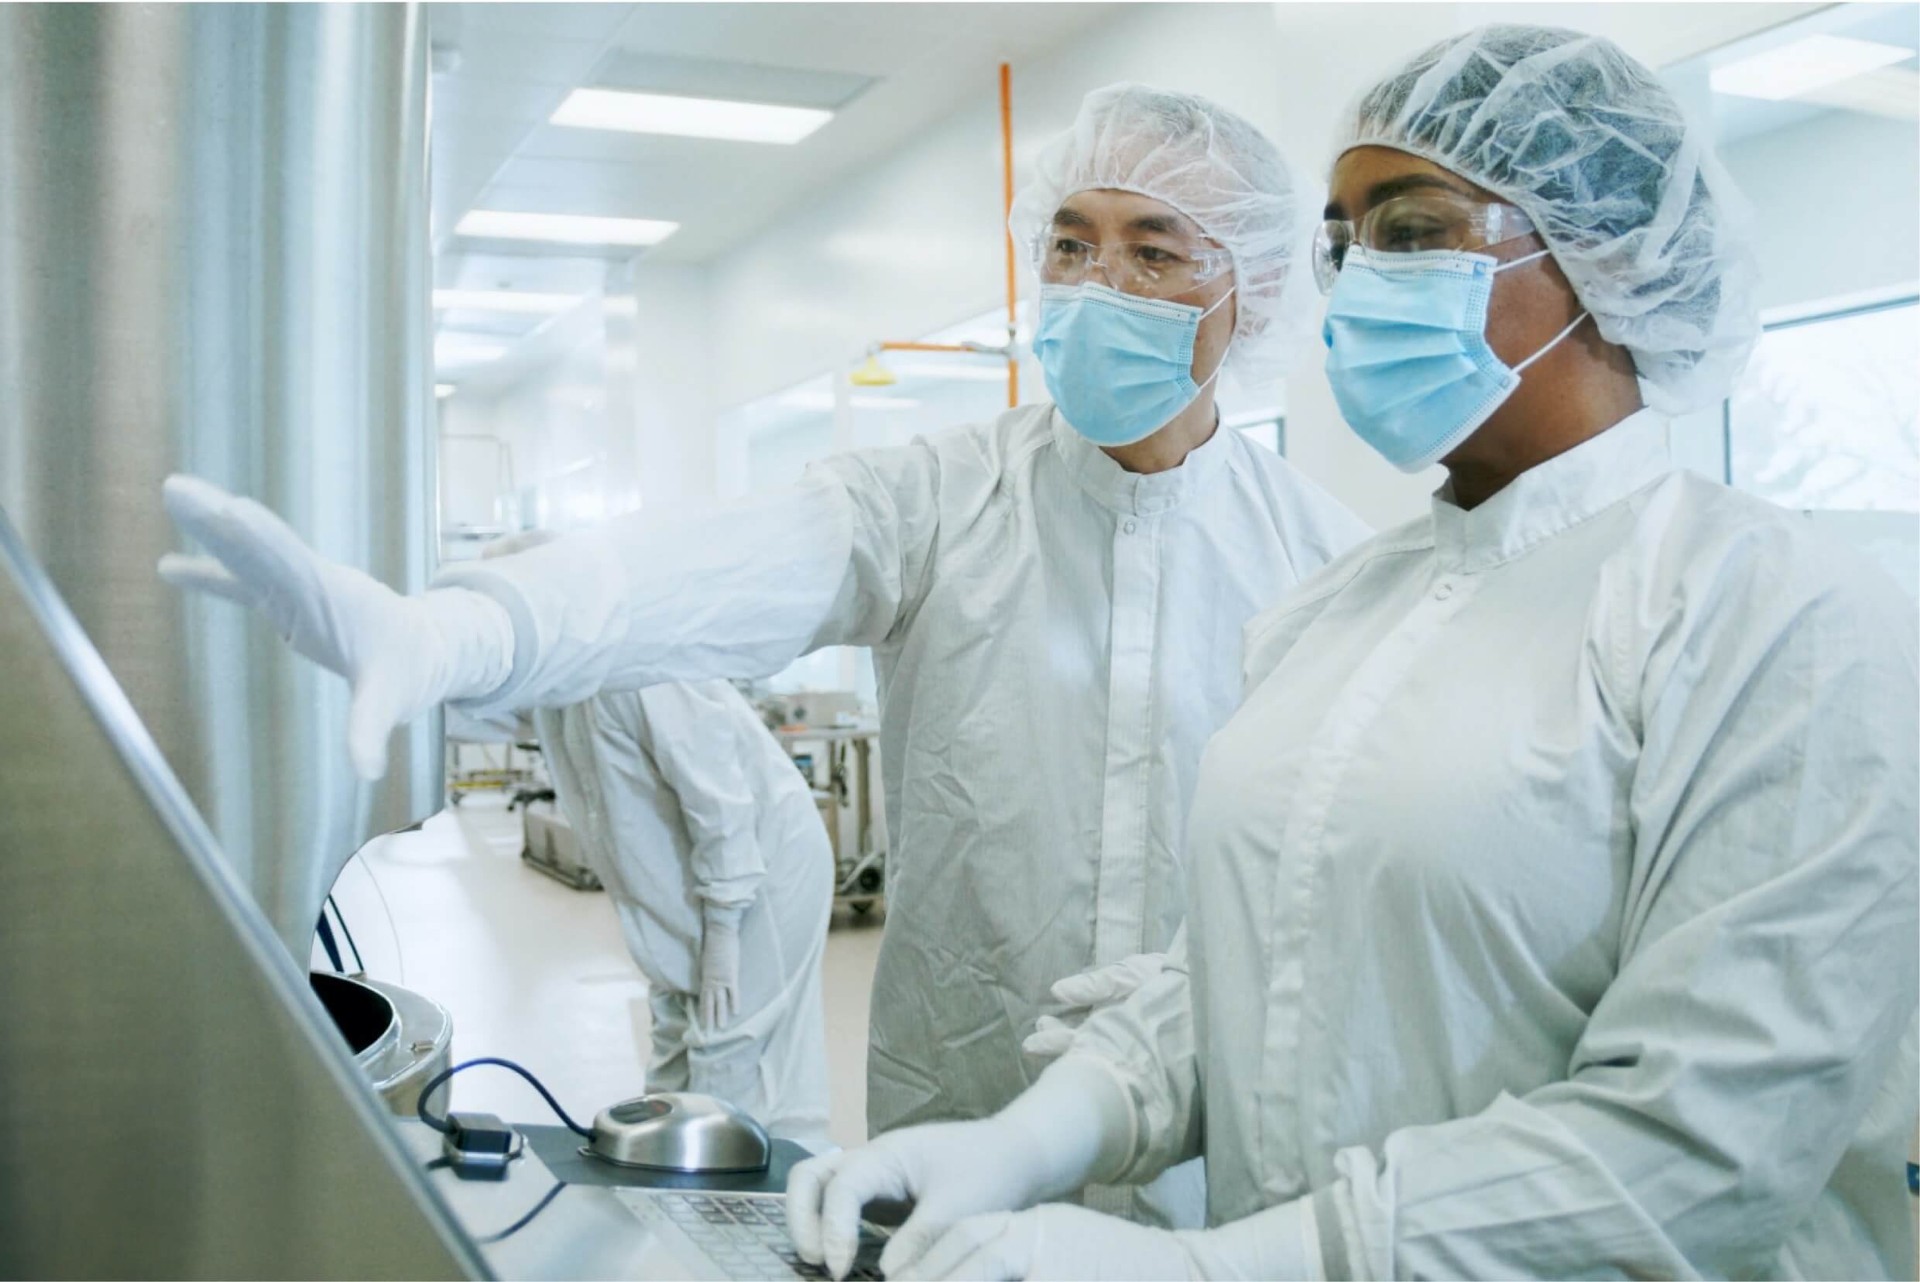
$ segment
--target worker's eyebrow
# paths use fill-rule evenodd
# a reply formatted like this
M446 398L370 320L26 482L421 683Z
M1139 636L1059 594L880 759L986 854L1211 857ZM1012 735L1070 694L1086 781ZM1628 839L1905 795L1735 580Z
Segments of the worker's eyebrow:
M1089 219L1078 211L1068 206L1064 206L1057 210L1052 219L1052 224L1057 227L1089 228L1093 225Z
M1397 196L1419 190L1439 190L1472 199L1477 195L1463 185L1436 174L1415 173L1384 180L1367 189L1365 206L1369 209ZM1349 216L1341 202L1330 201L1323 212L1323 217L1330 220L1346 220Z
M1128 224L1129 230L1172 235L1188 235L1192 230L1184 219L1176 215L1147 214L1133 219Z
M1380 182L1369 189L1367 198L1369 207L1410 191L1428 189L1437 189L1470 198L1476 194L1462 184L1450 180L1440 175L1418 173L1405 175Z

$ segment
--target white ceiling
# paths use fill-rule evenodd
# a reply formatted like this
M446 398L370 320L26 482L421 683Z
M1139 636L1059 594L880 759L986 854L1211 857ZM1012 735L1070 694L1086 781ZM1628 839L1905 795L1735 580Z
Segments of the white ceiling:
M969 98L992 98L998 62L1026 59L1111 16L1117 4L952 4L764 3L640 4L438 3L427 5L434 55L433 182L436 282L439 286L581 292L599 287L607 258L452 235L460 216L473 207L671 219L683 225L670 239L646 252L651 261L695 264L722 254L825 185L909 141L915 132ZM546 119L572 88L595 84L840 108L833 121L793 147L553 127ZM471 314L445 318L453 328L524 332L529 320Z
M668 241L644 251L650 262L701 263L722 255L835 181L910 142L915 134L967 101L991 101L999 62L1021 64L1111 19L1124 5L1103 3L429 3L427 9L434 53L432 191L437 286L587 294L600 290L609 260L633 254L457 238L452 227L472 207L668 219L683 225ZM794 147L553 127L547 118L573 88L595 85L835 108L835 119ZM1914 5L1838 5L1792 24L1810 5L1779 5L1781 27L1755 40L1783 39L1795 27L1812 24L1886 40L1913 26ZM1713 102L1723 138L1787 123L1805 104ZM516 338L541 327L544 317L448 311L437 318L445 330ZM1730 46L1671 70L1704 86L1709 63L1734 53ZM1565 11L1632 19L1648 8L1575 5ZM1552 7L1526 4L1509 14Z
M1791 127L1836 109L1865 111L1911 122L1920 117L1920 75L1911 58L1904 63L1856 77L1840 85L1787 100L1771 101L1705 92L1698 96L1709 103L1719 148L1758 134ZM1666 68L1663 74L1671 84L1709 86L1712 70L1817 33L1845 36L1920 51L1920 6L1910 3L1833 5L1773 26Z

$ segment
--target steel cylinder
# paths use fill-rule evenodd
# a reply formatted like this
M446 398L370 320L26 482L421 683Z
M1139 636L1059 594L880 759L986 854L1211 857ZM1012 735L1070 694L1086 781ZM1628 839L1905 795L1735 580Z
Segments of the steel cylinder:
M415 4L0 4L0 502L97 646L279 935L304 965L320 903L342 864L371 836L408 825L439 808L443 784L438 716L396 735L389 776L372 786L353 776L344 748L346 684L297 657L258 619L228 603L187 598L157 579L156 558L183 545L162 512L160 482L171 471L193 472L265 503L325 555L364 569L403 592L423 586L435 560L427 163L429 71L424 16Z

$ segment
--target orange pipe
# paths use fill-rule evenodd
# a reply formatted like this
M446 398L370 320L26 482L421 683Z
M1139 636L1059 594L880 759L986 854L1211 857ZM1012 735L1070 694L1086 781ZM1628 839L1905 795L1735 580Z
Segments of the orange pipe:
M1009 226L1014 196L1010 65L1003 62L1000 66L1000 109L1003 155L1003 225L1006 249L1008 403L1010 408L1018 406L1019 376L1017 357L1014 353L1014 339L1017 322L1017 252ZM974 352L974 348L960 344L944 344L902 341L884 341L875 345L877 350L923 352Z
M1018 363L1013 349L1017 314L1016 248L1011 234L1010 219L1014 197L1014 180L1010 65L1002 62L999 72L1000 111L1003 149L1004 233L1006 241L1006 273L1008 336L1008 385L1009 409L1018 405Z

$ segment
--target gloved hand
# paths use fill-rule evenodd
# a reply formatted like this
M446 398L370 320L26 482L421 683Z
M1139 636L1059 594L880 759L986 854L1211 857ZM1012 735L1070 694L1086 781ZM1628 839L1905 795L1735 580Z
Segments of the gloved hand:
M1068 1193L1097 1178L1102 1170L1117 1165L1132 1121L1123 1089L1103 1070L1069 1059L1052 1065L1034 1086L994 1117L976 1121L923 1125L889 1133L864 1146L799 1164L790 1175L786 1201L790 1235L802 1259L825 1266L835 1278L845 1277L855 1254L862 1206L874 1199L915 1199L915 1211L892 1236L880 1259L882 1272L899 1277L954 1221L984 1212L1016 1209Z
M956 1223L917 1261L887 1276L892 1279L1074 1279L1109 1280L1266 1278L1324 1282L1325 1269L1311 1198L1273 1206L1215 1229L1177 1231L1151 1228L1075 1206L1052 1204L1021 1212L980 1215Z
M1065 1008L1060 1016L1044 1015L1037 1020L1035 1031L1023 1041L1023 1049L1027 1054L1046 1059L1056 1059L1067 1051L1080 1024L1096 1010L1123 1001L1164 969L1165 954L1137 955L1061 979L1053 984L1050 991L1053 1001Z
M915 1211L892 1236L881 1257L881 1272L893 1278L953 1221L983 1211L1029 1205L1031 1142L996 1119L924 1125L891 1132L864 1146L800 1163L790 1174L787 1193L787 1214L791 1238L802 1259L824 1267L836 1278L844 1277L856 1252L860 1210L869 1200L916 1198Z
M700 1018L704 1028L715 1030L725 1027L737 1015L739 998L739 970L740 954L738 913L726 914L709 911L705 915L700 966Z
M933 1279L961 1279L1003 1282L1032 1278L1106 1280L1113 1282L1142 1282L1198 1276L1179 1233L1144 1226L1073 1205L1051 1204L1016 1213L1002 1212L974 1216L952 1225L919 1259L899 1272L888 1271L887 1277L902 1282L929 1282Z
M470 589L437 589L416 597L402 596L362 572L317 556L286 523L262 506L193 476L173 475L164 482L162 499L179 530L204 545L212 556L163 555L158 566L161 577L178 586L209 593L260 611L296 652L347 679L352 689L347 735L350 758L358 775L371 781L384 773L390 733L444 700L479 697L500 688L512 670L513 626L503 606Z

